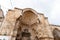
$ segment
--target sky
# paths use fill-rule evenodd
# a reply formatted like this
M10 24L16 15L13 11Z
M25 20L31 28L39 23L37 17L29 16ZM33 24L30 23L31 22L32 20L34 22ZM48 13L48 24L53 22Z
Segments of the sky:
M0 4L2 9L3 9L4 13L4 15L8 14L6 13L8 10L9 9L14 9L14 7L20 8L24 9L22 8L31 8L35 10L39 13L43 13L47 18L48 16L48 20L50 24L60 25L60 16L59 18L60 14L60 0L0 0Z

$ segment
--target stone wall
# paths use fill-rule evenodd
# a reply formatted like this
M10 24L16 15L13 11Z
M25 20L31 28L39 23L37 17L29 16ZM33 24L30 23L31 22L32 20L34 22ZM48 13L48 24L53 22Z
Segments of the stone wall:
M13 9L15 10L8 10L7 14L4 20L0 29L0 35L3 36L11 36L11 40L16 40L18 37L17 38L17 34L19 37L19 38L23 38L24 40L24 37L20 36L24 34L20 34L23 32L32 34L31 35L31 37L28 37L32 39L30 40L35 40L33 39L38 40L54 40L54 37L52 33L53 29L57 28L57 27L58 26L54 27L53 26L49 24L48 19L48 18L43 15L44 14L39 13L34 10L30 8L21 9L17 8ZM24 31L24 29L28 29L29 31L28 32ZM60 28L60 27L58 27L59 30ZM26 36L25 38L27 39Z
M3 35L8 36L12 36L13 34L13 30L15 26L16 19L21 15L22 10L20 10L16 8L13 10L8 10L7 14L4 20L0 29L0 34Z

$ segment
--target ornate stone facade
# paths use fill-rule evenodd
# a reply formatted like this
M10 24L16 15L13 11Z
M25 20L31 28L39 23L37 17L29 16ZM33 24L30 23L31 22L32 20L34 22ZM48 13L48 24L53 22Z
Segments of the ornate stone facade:
M3 36L11 36L11 39L9 40L55 40L54 37L53 32L56 27L59 31L60 30L60 26L56 25L53 25L49 24L48 19L48 18L44 16L44 14L36 12L36 11L30 8L21 9L17 8L13 9L15 10L8 10L6 17L5 17L3 22L0 28L0 35Z

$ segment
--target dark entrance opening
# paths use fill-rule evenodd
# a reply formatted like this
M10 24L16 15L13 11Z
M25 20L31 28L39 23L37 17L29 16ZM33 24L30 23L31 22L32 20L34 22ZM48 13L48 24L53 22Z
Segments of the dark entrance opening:
M28 32L28 29L23 29L25 30L20 33L17 33L16 40L31 40L30 36L32 35Z
M53 31L54 40L60 40L60 29L59 31L56 27Z

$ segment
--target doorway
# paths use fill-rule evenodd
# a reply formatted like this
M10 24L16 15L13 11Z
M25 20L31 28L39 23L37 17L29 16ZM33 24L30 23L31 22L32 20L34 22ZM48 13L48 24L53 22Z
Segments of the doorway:
M18 31L16 38L16 40L31 40L30 35L31 37L31 33L27 30L29 29L23 29L25 30L20 32Z

